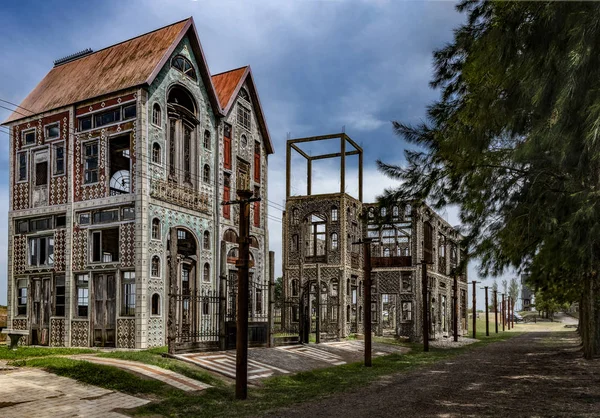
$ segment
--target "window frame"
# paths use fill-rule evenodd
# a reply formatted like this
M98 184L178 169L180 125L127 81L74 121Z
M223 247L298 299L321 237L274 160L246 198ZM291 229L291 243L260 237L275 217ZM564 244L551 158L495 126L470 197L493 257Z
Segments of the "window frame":
M81 152L83 176L82 177L83 185L86 186L97 184L100 182L99 170L100 162L100 142L99 137L82 143L82 152ZM86 168L87 160L95 158L86 155L87 149L88 146L96 145L96 157L95 155L96 163L96 169L90 169ZM95 181L88 182L86 177L87 171L96 173L96 177Z
M157 142L156 141L152 143L151 158L151 162L154 164L158 165L162 165L163 158L162 157L162 149L161 145ZM156 147L158 147L158 155L156 152ZM158 156L158 158L154 157Z
M189 59L184 56L180 54L178 54L172 57L170 63L171 64L171 68L174 68L180 72L184 75L193 80L196 81L198 80L196 70L192 63ZM174 64L178 58L182 59L190 65L190 69L185 70L184 68L180 68ZM194 75L190 75L190 74L190 73Z
M202 177L203 183L208 184L210 184L211 180L210 169L210 165L208 164L204 164L203 167L202 173Z
M90 312L89 308L90 290L90 273L82 273L77 275L76 273L74 282L75 288L75 297L73 298L76 308L73 316L76 318L89 318L89 314ZM79 290L86 289L85 295L81 296ZM81 307L85 307L85 315L82 315L80 309ZM79 302L83 300L86 301L85 305ZM85 278L85 280L81 279Z
M57 177L66 175L66 141L58 141L52 145L52 177ZM58 159L57 154L57 149L62 147L63 153L62 159L63 165L62 172L57 171L57 163Z
M207 230L205 230L203 234L203 249L206 250L210 250L210 232Z
M237 112L236 116L237 124L245 129L250 132L252 127L252 123L251 110L247 107L238 102L237 107Z
M15 183L23 183L28 182L29 176L29 151L18 151L16 154L17 160L17 164L15 164L16 171L15 176L16 180ZM20 156L25 154L25 160L24 158L25 165L24 169L25 175L23 180L20 175L21 169L20 163L21 165Z
M159 293L156 292L152 294L151 299L151 306L150 315L154 317L158 317L161 316L161 310L162 312L161 305L161 297ZM158 300L156 303L156 313L154 309L155 305L155 298L156 296Z
M202 281L205 283L210 283L210 265L207 261L203 266Z
M209 151L212 150L211 132L207 129L204 130L203 139L203 147L204 149Z
M150 272L150 277L156 278L160 278L161 276L161 259L159 255L155 254L151 257ZM155 268L155 261L157 261L157 267L155 271Z
M29 290L28 285L29 280L26 278L16 278L15 286L16 292L15 297L16 295L16 301L15 305L16 309L16 317L26 317L28 313ZM19 284L24 281L25 285L23 287ZM24 294L20 293L23 289L25 290ZM21 309L23 309L24 313L21 312ZM24 300L25 303L20 303Z
M29 267L40 268L45 268L54 266L54 252L55 240L53 232L52 234L46 234L31 236L28 237L27 244L27 264ZM41 248L41 240L45 239L45 252L46 264L40 264ZM32 255L31 251L32 247L32 242L35 242L35 248L36 252L34 256L36 259L36 263L32 265ZM50 246L50 240L53 243ZM50 248L52 248L52 252L50 252ZM47 261L52 261L50 263Z
M54 294L52 298L53 300L53 306L52 308L53 316L60 317L66 317L66 278L64 274L61 274L54 276ZM58 313L58 308L62 306L62 315ZM59 294L59 288L62 288L62 294ZM59 303L59 297L62 297L62 303ZM62 280L62 285L59 286L59 281Z
M120 276L121 278L121 316L126 317L130 317L135 316L136 304L136 282L135 271L131 270L126 271L122 271Z
M151 120L151 124L156 127L160 129L162 129L162 109L159 103L158 102L154 102L152 107ZM155 111L158 110L158 112Z
M30 128L22 130L21 133L21 148L35 146L37 143L37 128L33 127L35 128ZM27 135L27 134L32 133L32 131L34 135L33 139L34 138L33 142L29 143L27 143L25 139Z
M89 229L90 238L88 243L89 247L89 264L95 264L118 263L121 261L120 247L118 244L116 247L116 259L113 257L111 261L104 261L104 256L105 250L102 244L103 240L103 233L108 230L117 230L118 237L120 237L120 229L118 226L109 227L100 229ZM100 234L99 243L100 247L99 252L100 256L100 260L94 260L94 234Z
M61 137L60 132L60 121L55 121L57 122L52 122L48 124L44 125L44 137L46 141L50 141L58 139ZM55 126L59 127L58 128L58 135L53 137L49 137L49 129Z
M162 237L161 230L162 228L160 219L156 217L153 217L151 223L151 239L154 240L161 240L161 235ZM158 221L156 232L155 229L155 221Z

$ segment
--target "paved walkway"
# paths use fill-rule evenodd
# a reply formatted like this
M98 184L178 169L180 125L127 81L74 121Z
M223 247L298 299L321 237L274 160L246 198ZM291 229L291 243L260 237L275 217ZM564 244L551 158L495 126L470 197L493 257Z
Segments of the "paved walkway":
M111 366L140 374L160 381L183 391L201 391L212 386L200 382L164 368L139 362L110 358L98 357L90 355L79 355L71 357L75 359L86 361L97 364Z
M284 346L273 348L253 348L248 351L248 376L249 380L261 379L273 376L333 366L362 361L364 349L364 341L342 341L317 344ZM235 350L205 353L189 353L176 355L177 358L231 378L235 378L236 364ZM373 357L392 353L407 352L407 348L383 344L373 343Z
M67 417L96 417L103 418L124 417L126 416L114 411L117 409L128 409L138 407L147 403L149 401L117 392L93 386L81 384L72 379L51 374L39 369L23 368L19 368L12 370L0 370L0 417L50 417L54 418Z
M352 392L303 405L294 405L293 410L280 410L271 415L281 417L304 417L310 412L311 417L342 416L346 418L371 416L382 417L410 416L415 417L499 416L514 417L600 417L600 359L589 361L583 360L578 337L574 330L557 324L559 332L530 332L503 342L495 343L436 364L410 372L386 377L371 385Z

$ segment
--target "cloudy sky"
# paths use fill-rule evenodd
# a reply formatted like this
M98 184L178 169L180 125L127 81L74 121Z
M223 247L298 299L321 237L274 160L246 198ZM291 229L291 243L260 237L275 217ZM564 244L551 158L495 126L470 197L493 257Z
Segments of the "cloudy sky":
M281 206L285 197L285 142L288 132L292 138L339 132L343 130L365 149L364 195L367 202L393 183L376 171L375 161L379 158L389 163L402 163L405 143L393 134L390 121L417 122L424 118L426 105L439 95L427 86L432 74L432 52L452 40L452 30L465 19L454 10L455 2L402 1L398 0L266 0L246 1L238 0L200 1L180 0L123 1L110 0L77 2L59 1L3 0L0 6L0 49L3 54L0 70L0 98L18 104L50 69L54 60L89 47L96 50L193 15L211 72L216 73L251 64L276 151L269 161L269 199L271 248L277 253L278 275L280 271L281 223ZM0 292L0 304L6 304L6 274L8 190L8 137L6 127L0 129L0 232ZM321 164L313 175L321 190L338 189L337 166ZM453 226L459 223L455 210L450 208L443 214ZM302 190L301 175L294 174L294 190ZM4 120L10 112L0 106L0 120ZM474 263L470 268L470 279L477 279ZM352 194L354 186L351 182L347 190Z

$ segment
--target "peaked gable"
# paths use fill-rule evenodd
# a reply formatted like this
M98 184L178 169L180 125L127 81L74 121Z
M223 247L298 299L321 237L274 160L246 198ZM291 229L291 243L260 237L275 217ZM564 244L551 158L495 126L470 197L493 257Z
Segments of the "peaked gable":
M129 88L151 83L168 60L171 54L183 37L187 34L198 61L200 72L215 112L220 114L220 107L193 22L192 17L95 52L53 68L20 104L20 110L11 114L4 124L28 117L24 112L29 112L33 115L69 105Z

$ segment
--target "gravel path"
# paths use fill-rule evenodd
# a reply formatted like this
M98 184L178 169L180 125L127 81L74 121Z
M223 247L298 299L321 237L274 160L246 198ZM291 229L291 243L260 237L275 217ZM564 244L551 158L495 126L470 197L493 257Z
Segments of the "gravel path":
M554 417L600 417L600 360L586 361L582 359L577 334L572 330L556 332L530 332L503 342L492 344L437 364L408 373L388 376L369 386L343 395L338 395L319 401L295 406L291 409L277 411L272 416L289 417L320 417L341 416L345 418L358 417L453 417L457 416Z

